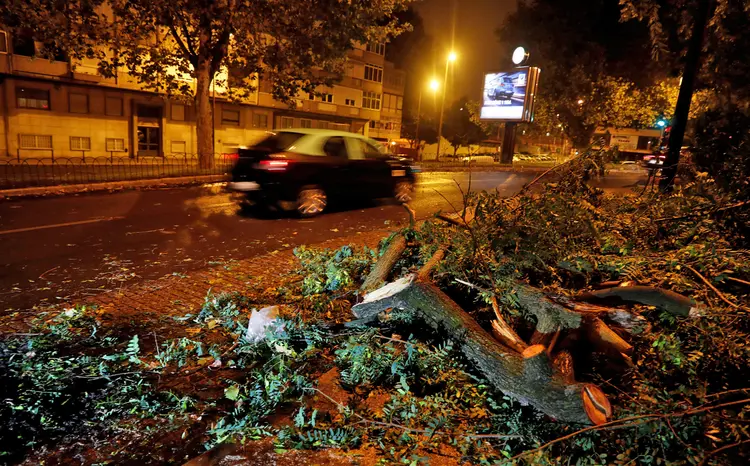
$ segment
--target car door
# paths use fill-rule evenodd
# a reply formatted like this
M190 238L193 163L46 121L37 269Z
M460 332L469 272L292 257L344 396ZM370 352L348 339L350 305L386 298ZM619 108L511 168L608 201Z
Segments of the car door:
M352 165L353 176L356 180L362 194L372 198L379 197L386 197L391 195L393 190L391 172L391 168L388 162L389 158L387 154L382 153L376 146L365 139L359 138L348 138L348 142L350 149L350 162Z
M347 142L344 137L338 136L332 136L327 139L323 145L324 161L320 175L327 191L334 192L339 194L351 191L355 185L351 175L352 169Z

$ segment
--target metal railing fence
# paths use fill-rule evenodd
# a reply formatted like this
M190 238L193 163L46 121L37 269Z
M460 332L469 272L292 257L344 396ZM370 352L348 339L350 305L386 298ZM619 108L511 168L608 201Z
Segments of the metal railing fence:
M142 157L138 158L101 156L97 157L84 157L26 158L0 161L0 189L82 184L105 182L167 178L206 175L223 175L229 173L236 159L233 154L218 154L202 164L197 153L162 157Z

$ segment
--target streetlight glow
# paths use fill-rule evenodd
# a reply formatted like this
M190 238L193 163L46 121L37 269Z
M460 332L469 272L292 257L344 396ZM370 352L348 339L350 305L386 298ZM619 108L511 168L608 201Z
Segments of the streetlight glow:
M664 128L666 126L666 122L664 120L660 120L657 122L657 126L661 127L659 128Z
M437 79L432 79L430 82L429 86L431 90L436 91L439 89L439 83Z
M577 105L582 105L584 103L583 99L579 99L577 103L579 104Z
M456 61L457 57L457 55L455 52L451 51L448 55L448 58L447 58L449 62L453 62Z

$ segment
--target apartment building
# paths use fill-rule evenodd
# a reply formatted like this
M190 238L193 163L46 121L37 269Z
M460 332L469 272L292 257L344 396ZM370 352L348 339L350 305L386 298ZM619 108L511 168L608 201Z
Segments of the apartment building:
M63 57L53 60L39 57L40 44L31 39L15 38L0 30L0 161L58 157L162 157L196 153L195 112L191 104L146 90L124 71L113 78L105 78L97 73L96 63L83 61L72 63ZM404 73L385 60L385 44L360 45L349 52L346 73L342 81L332 87L320 87L317 95L298 96L294 108L273 98L269 83L261 81L254 93L240 103L227 99L227 89L218 84L213 89L215 152L232 154L238 146L253 144L268 131L290 128L323 128L357 132L376 138L386 144L400 137L404 84Z

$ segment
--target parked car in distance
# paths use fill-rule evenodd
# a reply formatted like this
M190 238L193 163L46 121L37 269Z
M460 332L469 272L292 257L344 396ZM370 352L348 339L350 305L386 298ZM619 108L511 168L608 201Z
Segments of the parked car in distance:
M244 193L249 201L260 206L275 206L284 209L293 208L300 216L309 217L323 213L332 198L344 198L361 197L370 199L392 197L403 203L413 200L415 179L413 168L407 159L394 157L384 152L377 142L359 134L339 131L311 129L286 129L273 133L251 148L239 150L237 160L231 174L230 190Z

